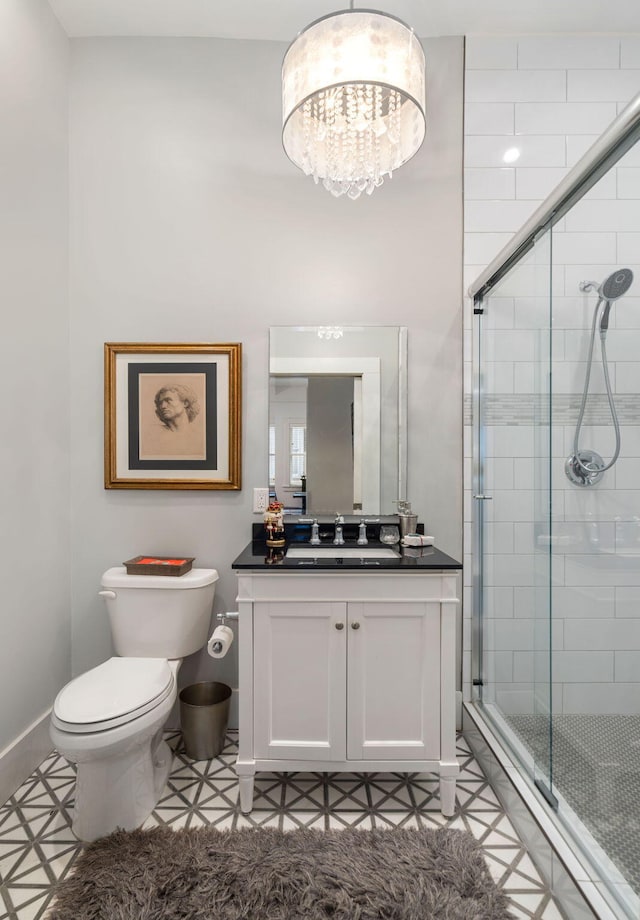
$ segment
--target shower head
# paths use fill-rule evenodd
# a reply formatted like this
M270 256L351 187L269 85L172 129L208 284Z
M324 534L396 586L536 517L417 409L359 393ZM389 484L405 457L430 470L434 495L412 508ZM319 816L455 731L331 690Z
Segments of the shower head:
M631 270L627 268L623 268L614 272L606 278L598 288L600 302L604 302L604 307L601 316L599 326L599 330L601 338L605 337L608 330L610 310L613 302L621 297L627 292L633 281L633 274Z
M631 270L627 268L623 268L614 272L605 279L599 287L598 292L603 299L610 302L618 299L627 292L633 281L633 274Z

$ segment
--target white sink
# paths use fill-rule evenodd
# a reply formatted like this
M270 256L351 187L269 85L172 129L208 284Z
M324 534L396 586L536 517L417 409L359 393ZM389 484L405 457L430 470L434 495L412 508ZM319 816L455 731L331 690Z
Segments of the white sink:
M328 546L295 545L289 547L286 554L287 558L342 558L385 559L398 558L398 554L392 547L350 546Z

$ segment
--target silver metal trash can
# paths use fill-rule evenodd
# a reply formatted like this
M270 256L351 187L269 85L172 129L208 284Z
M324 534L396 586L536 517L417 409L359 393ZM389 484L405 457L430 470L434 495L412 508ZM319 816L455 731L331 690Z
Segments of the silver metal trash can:
M179 694L181 726L186 755L195 760L207 760L219 755L224 746L232 691L229 686L218 682L202 682L185 687Z

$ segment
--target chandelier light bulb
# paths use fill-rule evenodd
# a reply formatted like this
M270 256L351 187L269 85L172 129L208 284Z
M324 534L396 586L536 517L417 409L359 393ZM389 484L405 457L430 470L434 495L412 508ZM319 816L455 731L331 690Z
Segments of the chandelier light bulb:
M339 339L343 337L344 332L342 326L319 326L317 330L317 334L319 338L328 340L335 339Z
M364 191L370 194L418 151L425 137L425 63L423 49L413 30L395 17L373 10L348 9L336 12L312 23L298 35L285 54L282 72L283 111L283 147L292 162L337 197L343 195L356 199Z

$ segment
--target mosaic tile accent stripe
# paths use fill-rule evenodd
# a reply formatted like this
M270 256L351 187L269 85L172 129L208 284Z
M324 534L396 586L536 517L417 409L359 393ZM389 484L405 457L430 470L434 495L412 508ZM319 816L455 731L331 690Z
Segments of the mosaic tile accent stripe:
M537 394L491 394L484 397L483 404L484 420L487 425L549 425L548 397ZM554 425L575 425L581 404L582 394L570 394L553 396L552 416ZM614 396L617 415L621 425L640 425L640 394L619 394ZM589 396L584 419L584 425L611 425L611 415L606 394L594 394ZM473 422L472 396L467 394L464 400L464 424L470 426Z
M179 828L212 825L222 829L269 826L285 829L304 827L323 829L358 826L366 829L392 827L416 828L448 826L468 831L481 843L492 877L509 895L514 920L563 920L564 916L548 890L463 737L458 738L457 754L462 765L457 790L457 814L451 818L441 816L437 778L431 774L261 773L256 776L254 808L250 816L241 815L238 803L238 786L234 765L237 754L237 733L230 733L226 747L219 757L209 761L192 762L183 751L180 732L166 735L175 754L172 772L163 796L145 825ZM83 846L72 835L70 808L73 803L75 768L54 751L0 810L0 920L38 920L45 915L57 881L66 877Z

